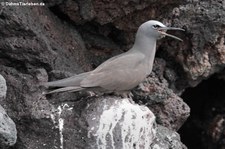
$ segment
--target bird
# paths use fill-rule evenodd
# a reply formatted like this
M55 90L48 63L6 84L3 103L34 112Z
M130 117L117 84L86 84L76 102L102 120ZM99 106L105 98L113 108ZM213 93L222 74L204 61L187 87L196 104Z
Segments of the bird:
M182 41L182 39L170 34L166 33L167 30L176 30L185 31L181 28L169 27L158 21L154 20L150 20L140 25L138 29L136 34L134 43L132 47L128 51L113 57L107 60L101 64L95 69L91 71L79 74L63 79L44 83L43 85L50 88L55 88L47 93L48 94L60 92L66 92L89 91L98 91L106 93L119 93L128 92L137 86L151 73L153 66L156 50L156 41L167 36Z

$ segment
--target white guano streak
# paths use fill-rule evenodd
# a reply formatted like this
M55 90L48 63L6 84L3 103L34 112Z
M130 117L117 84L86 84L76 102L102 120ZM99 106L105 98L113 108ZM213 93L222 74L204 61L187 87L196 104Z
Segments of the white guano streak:
M155 135L155 131L154 130L153 125L155 121L155 117L151 111L146 107L133 104L130 103L128 99L124 99L121 101L119 101L119 104L115 104L112 106L107 110L103 111L103 112L100 118L98 130L96 132L98 149L104 149L107 147L107 139L111 139L108 142L111 142L110 146L111 144L112 149L116 149L113 132L116 126L120 124L121 132L120 131L122 139L121 137L120 139L123 147L123 149L131 149L135 145L137 149L149 149L150 146Z
M69 107L69 106L68 104L65 104L58 106L56 115L52 114L50 116L55 126L56 124L56 128L60 129L59 130L60 142L60 149L63 149L64 148L63 143L63 132L64 124L64 120L65 119L61 118L61 113L62 115L63 110L65 110L65 109L70 111L74 108L73 107ZM57 122L58 120L58 124Z

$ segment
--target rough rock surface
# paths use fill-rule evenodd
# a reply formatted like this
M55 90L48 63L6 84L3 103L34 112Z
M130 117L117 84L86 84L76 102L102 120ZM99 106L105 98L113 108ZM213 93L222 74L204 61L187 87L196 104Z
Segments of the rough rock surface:
M86 120L78 118L83 112L87 103L86 94L78 93L65 93L46 96L41 95L46 89L37 85L40 83L78 73L92 69L108 58L127 50L132 45L137 27L142 23L150 19L161 20L164 24L178 27L182 27L187 31L184 33L172 32L182 38L185 42L178 42L168 38L163 39L157 43L157 59L154 66L154 71L149 78L133 91L135 101L141 104L146 104L155 114L157 123L161 124L169 129L178 130L189 115L189 108L179 96L190 86L194 87L203 80L208 78L213 74L220 72L224 69L224 38L225 16L224 1L218 0L187 0L183 1L179 0L171 1L173 0L146 0L142 1L136 0L115 1L95 0L69 0L65 1L59 0L44 0L46 6L19 7L15 6L0 6L0 72L7 81L8 89L8 93L6 98L1 98L1 104L6 110L9 116L15 121L18 132L18 140L16 144L13 148L20 149L29 149L38 148L45 149L62 148L66 149L85 148L86 142L85 138L88 133ZM98 103L99 98L92 98L94 103ZM80 144L76 144L75 140L79 140ZM225 138L221 135L220 141ZM110 97L115 100L117 97ZM32 2L41 2L36 0ZM12 0L13 3L18 1ZM217 118L212 121L217 121Z
M137 102L142 102L146 105L152 110L156 117L157 123L162 125L170 129L174 130L178 130L183 124L189 116L190 114L190 109L186 103L170 89L169 88L169 84L165 78L163 76L163 72L165 72L165 61L161 59L156 59L155 62L155 66L150 76L144 81L135 89L132 92Z
M7 88L6 81L2 75L0 75L0 101L2 101L6 96Z
M16 126L14 122L12 120L7 114L2 106L0 104L0 146L1 148L5 148L9 146L13 146L16 142L17 138L17 133Z
M17 133L16 126L12 119L8 116L4 108L0 105L0 148L5 148L11 146L12 146L16 143L17 137ZM1 74L0 76L0 98L1 100L5 98L6 97L6 93L7 89L6 82L3 76Z
M151 146L151 149L187 149L187 147L183 144L181 143L179 134L163 126L158 125L157 130L156 137L154 142Z
M182 78L178 78L175 82L178 89L181 90L188 86L192 86L193 87L203 80L209 78L211 75L221 71L224 69L225 59L224 55L225 49L224 43L225 15L225 4L223 0L208 0L204 1L194 0L187 0L187 3L174 8L172 12L173 16L171 19L167 19L167 22L171 22L171 24L175 24L179 26L183 26L186 31L186 36L184 37L184 41L181 45L177 45L172 43L173 46L168 46L169 42L161 47L164 48L168 51L174 51L172 52L168 52L169 56L166 57L173 57L176 62L182 69L182 74L184 74L186 79Z
M145 106L140 106L136 104L130 103L129 99L123 99L115 97L114 98L102 97L104 98L91 99L87 102L87 106L82 114L82 118L86 119L88 134L88 140L86 140L87 144L86 148L88 149L97 148L101 149L102 148L119 148L123 149L128 148L143 148L148 149L153 142L156 132L155 117L153 113Z

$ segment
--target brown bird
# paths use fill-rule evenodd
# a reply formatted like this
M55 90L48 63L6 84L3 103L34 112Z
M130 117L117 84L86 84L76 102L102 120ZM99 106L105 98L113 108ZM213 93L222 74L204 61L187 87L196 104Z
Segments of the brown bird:
M56 81L50 82L45 83L44 86L53 87L57 87L58 89L53 90L47 93L52 93L69 91L72 92L84 90L90 91L111 92L125 92L130 90L138 85L151 73L155 56L156 50L156 41L166 36L168 36L182 41L181 39L175 36L166 33L167 30L178 30L185 31L181 28L167 27L159 21L151 20L142 24L138 29L133 47L125 53L115 56L107 60L100 65L92 71L87 72L76 75L71 77Z

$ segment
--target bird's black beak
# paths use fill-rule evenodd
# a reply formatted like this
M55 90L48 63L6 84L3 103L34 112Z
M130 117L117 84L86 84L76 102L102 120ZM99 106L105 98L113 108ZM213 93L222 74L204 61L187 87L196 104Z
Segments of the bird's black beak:
M172 27L160 27L158 30L159 33L165 36L167 36L178 40L183 41L183 40L178 37L175 36L170 34L166 33L167 30L175 30L186 31L184 29Z

